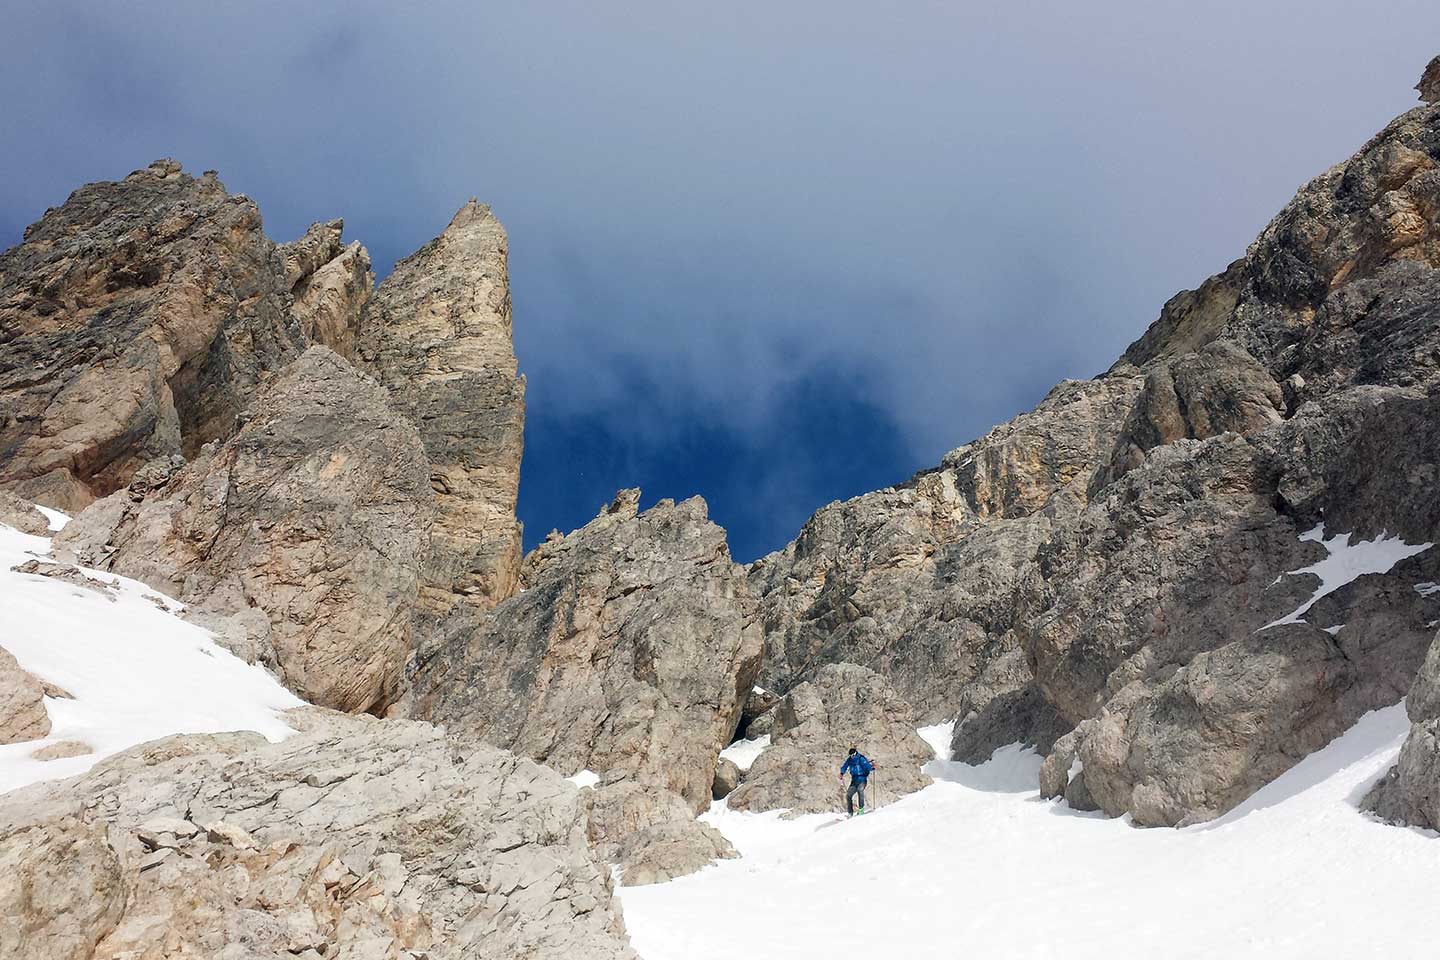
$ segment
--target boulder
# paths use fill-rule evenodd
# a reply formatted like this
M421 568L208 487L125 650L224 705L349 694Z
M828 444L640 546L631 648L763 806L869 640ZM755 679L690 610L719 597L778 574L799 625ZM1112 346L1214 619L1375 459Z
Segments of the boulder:
M730 809L753 812L782 809L794 814L836 811L842 802L837 773L852 745L877 764L872 783L892 799L922 788L932 782L920 768L933 757L933 749L917 734L911 709L882 676L854 664L829 664L819 670L814 679L798 685L779 703L772 744L758 756L740 785L726 798Z
M1391 822L1440 831L1440 634L1437 634L1409 692L1406 702L1406 710L1412 725L1397 762L1372 788L1362 802L1364 808Z
M110 757L83 777L14 791L0 808L0 955L91 958L152 955L284 958L313 952L357 958L632 958L604 867L595 860L585 839L583 813L576 790L544 767L480 744L461 751L429 725L350 716L304 707L288 715L300 732L278 745L251 734L170 737Z
M86 185L27 229L22 243L0 255L0 338L7 346L0 377L0 485L24 497L71 513L126 485L137 468L158 455L194 455L203 444L232 435L239 414L264 380L299 354L306 341L289 309L290 299L274 244L263 234L258 208L244 196L230 196L213 173L192 178L173 160L161 160L118 181Z
M720 757L717 763L712 788L712 799L717 801L723 799L736 789L741 781L743 774L739 767L728 758Z
M325 347L312 347L258 395L238 433L223 444L202 451L162 489L135 503L124 491L99 502L74 519L54 541L59 553L135 578L185 602L237 652L270 664L290 688L310 702L350 711L381 711L394 699L411 647L411 625L433 503L424 451L413 427L390 408L384 390Z
M44 704L46 685L19 666L14 656L0 647L0 745L17 743L41 739L49 735L51 727L49 716Z
M477 737L539 760L567 774L586 769L599 773L608 784L624 778L674 791L695 812L709 803L717 754L730 740L760 664L761 640L743 570L730 559L723 530L709 521L704 500L663 501L642 513L637 512L639 490L625 491L590 524L562 539L541 544L526 560L524 591L485 614L459 607L418 651L406 708L412 716L444 724L453 735Z
M356 348L357 361L388 390L396 409L419 427L438 504L422 591L422 610L439 617L462 600L486 609L516 592L522 553L521 530L515 515L523 437L525 380L518 376L513 346L507 234L489 208L471 201L459 210L441 235L398 264L364 307Z
M630 836L621 844L616 856L616 864L621 870L621 881L624 886L636 886L657 883L694 873L718 859L731 859L739 857L733 847L718 830L711 826L694 820L683 820L653 826Z
M0 523L13 528L23 533L35 536L49 536L49 524L47 519L30 503L5 490L0 490Z

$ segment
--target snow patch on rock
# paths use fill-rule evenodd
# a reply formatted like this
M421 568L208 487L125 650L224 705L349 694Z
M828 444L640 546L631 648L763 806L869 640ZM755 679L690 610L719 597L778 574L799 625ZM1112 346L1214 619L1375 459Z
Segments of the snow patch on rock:
M293 732L278 713L303 703L262 668L248 664L215 643L208 632L173 615L182 606L137 581L98 570L79 568L81 573L103 585L103 590L87 589L60 578L18 572L12 569L30 560L51 558L50 540L0 525L0 643L28 673L67 692L74 699L44 698L52 729L45 739L0 746L0 793L41 780L72 776L88 769L98 760L139 743L179 733L205 733L252 730L275 742ZM71 756L57 744L87 744L93 752ZM62 514L41 508L55 531L69 519ZM36 752L58 759L36 759Z
M1434 545L1430 542L1408 545L1400 536L1390 537L1383 532L1373 540L1351 543L1351 533L1342 534L1326 539L1324 522L1299 536L1300 541L1318 542L1327 550L1328 556L1314 564L1289 572L1285 576L1308 574L1316 576L1321 582L1310 598L1290 613L1266 625L1262 630L1285 624L1302 622L1304 614L1320 599L1365 575L1386 573L1402 560L1423 552Z

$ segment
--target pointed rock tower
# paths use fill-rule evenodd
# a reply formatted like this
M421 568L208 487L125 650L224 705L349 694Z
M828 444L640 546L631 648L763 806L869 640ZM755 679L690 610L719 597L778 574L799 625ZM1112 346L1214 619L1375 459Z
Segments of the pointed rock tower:
M516 590L521 552L521 528L515 516L523 438L525 380L518 376L513 348L506 233L489 208L472 200L460 209L441 235L401 262L364 307L355 360L389 390L393 405L417 425L428 456L437 505L431 556L422 577L421 613L439 615L463 601L489 608Z

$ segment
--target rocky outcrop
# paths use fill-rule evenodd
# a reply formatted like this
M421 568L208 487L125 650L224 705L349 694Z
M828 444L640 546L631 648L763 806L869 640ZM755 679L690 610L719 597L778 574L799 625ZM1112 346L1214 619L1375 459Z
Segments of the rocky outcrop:
M41 739L49 735L51 724L43 699L46 694L45 684L23 669L9 652L0 647L0 745L17 743Z
M412 716L445 724L452 734L477 737L534 758L569 775L588 768L610 782L626 780L675 792L695 812L709 802L716 757L732 736L759 666L762 642L742 568L731 562L723 530L709 521L704 500L664 501L638 514L639 490L625 491L591 523L565 537L543 543L526 559L525 590L487 614L459 608L418 651L407 709Z
M357 242L342 244L343 220L313 224L302 239L280 246L279 250L292 300L291 310L307 343L324 345L343 357L353 358L361 313L373 290L374 280L367 251Z
M1430 61L1415 88L1419 92L1419 97L1424 103L1434 104L1440 101L1440 55Z
M463 207L440 236L398 264L364 308L356 351L358 360L389 392L396 408L418 426L430 464L438 508L422 590L422 607L437 617L462 600L486 609L511 595L518 586L522 534L515 513L522 448L525 380L518 377L513 349L506 234L489 209L472 201Z
M1284 404L1282 390L1263 366L1240 347L1230 341L1216 340L1170 361L1154 363L1147 373L1145 384L1112 454L1110 469L1096 479L1101 487L1140 463L1149 449L1183 439L1203 439L1229 432L1249 434L1281 421Z
M548 769L480 744L461 751L427 724L349 717L303 707L288 716L300 733L277 745L250 734L174 737L127 750L75 780L39 785L6 796L0 817L0 955L103 960L142 956L345 957L396 960L403 958L632 958L604 868L590 854L578 792Z
M1408 694L1405 708L1413 726L1401 750L1397 764L1373 787L1363 802L1363 806L1389 821L1434 830L1440 830L1440 634L1437 634Z
M784 693L829 662L854 662L881 672L913 706L921 723L953 719L955 704L985 671L988 663L1015 652L1013 597L1019 572L1043 543L1054 512L1080 508L1098 468L1107 460L1143 380L1132 371L1129 375L1057 386L1035 410L948 454L940 468L919 475L907 484L822 508L785 550L757 561L750 574L752 586L761 597L767 651L761 684ZM1012 675L1005 692L1025 682Z
M1056 538L1050 564L1029 578L1023 631L1044 694L1078 729L1057 746L1052 771L1069 769L1072 755L1083 763L1077 780L1051 782L1047 793L1080 794L1110 814L1131 813L1141 825L1173 825L1214 818L1342 732L1367 711L1399 700L1422 659L1440 603L1414 587L1440 578L1440 557L1427 545L1440 541L1440 438L1435 425L1440 399L1373 387L1328 400L1291 421L1246 440L1233 436L1161 448ZM1341 585L1336 572L1311 574L1313 565L1352 545L1329 531L1388 545L1348 562L1370 572Z
M49 522L32 504L17 497L8 491L0 490L0 523L11 527L23 533L35 536L46 536L49 532Z
M230 196L212 172L194 179L167 159L118 181L86 185L27 229L22 244L0 255L0 342L6 344L0 370L0 484L23 497L71 512L124 486L138 467L161 454L194 455L204 443L233 434L236 418L262 381L300 353L305 341L292 315L274 244L263 233L258 208L244 196Z
M739 786L726 798L730 809L744 811L787 810L792 814L835 811L841 794L836 775L850 748L855 746L878 767L871 783L882 786L886 797L893 799L928 785L931 779L920 771L923 764L934 758L932 748L918 735L910 709L884 678L870 670L851 664L829 664L817 671L814 679L797 685L778 705L771 745L759 755Z
M157 491L137 502L124 490L81 514L55 539L55 548L88 564L131 576L184 601L235 651L271 665L287 685L310 702L350 711L383 710L395 697L412 644L411 628L433 499L423 449L415 430L389 407L384 390L327 349L314 346L256 397L239 432L223 444L205 450Z

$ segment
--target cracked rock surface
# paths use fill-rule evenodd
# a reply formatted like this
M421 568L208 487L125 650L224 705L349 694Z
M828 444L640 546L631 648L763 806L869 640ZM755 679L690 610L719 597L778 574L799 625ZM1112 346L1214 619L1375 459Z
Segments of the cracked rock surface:
M286 716L301 732L276 745L250 734L171 737L110 757L85 776L13 792L0 805L0 955L66 960L119 960L143 956L204 957L250 960L324 956L369 960L444 960L448 958L632 958L606 871L588 849L582 803L575 788L542 766L480 744L459 750L426 724L343 715L302 707Z
M53 541L58 552L142 581L195 607L193 614L238 654L271 665L286 685L311 703L351 711L381 711L394 699L412 646L412 622L433 502L424 450L413 427L391 409L385 391L327 348L316 346L284 370L255 399L238 434L206 450L137 504L127 490L118 492L75 518Z

